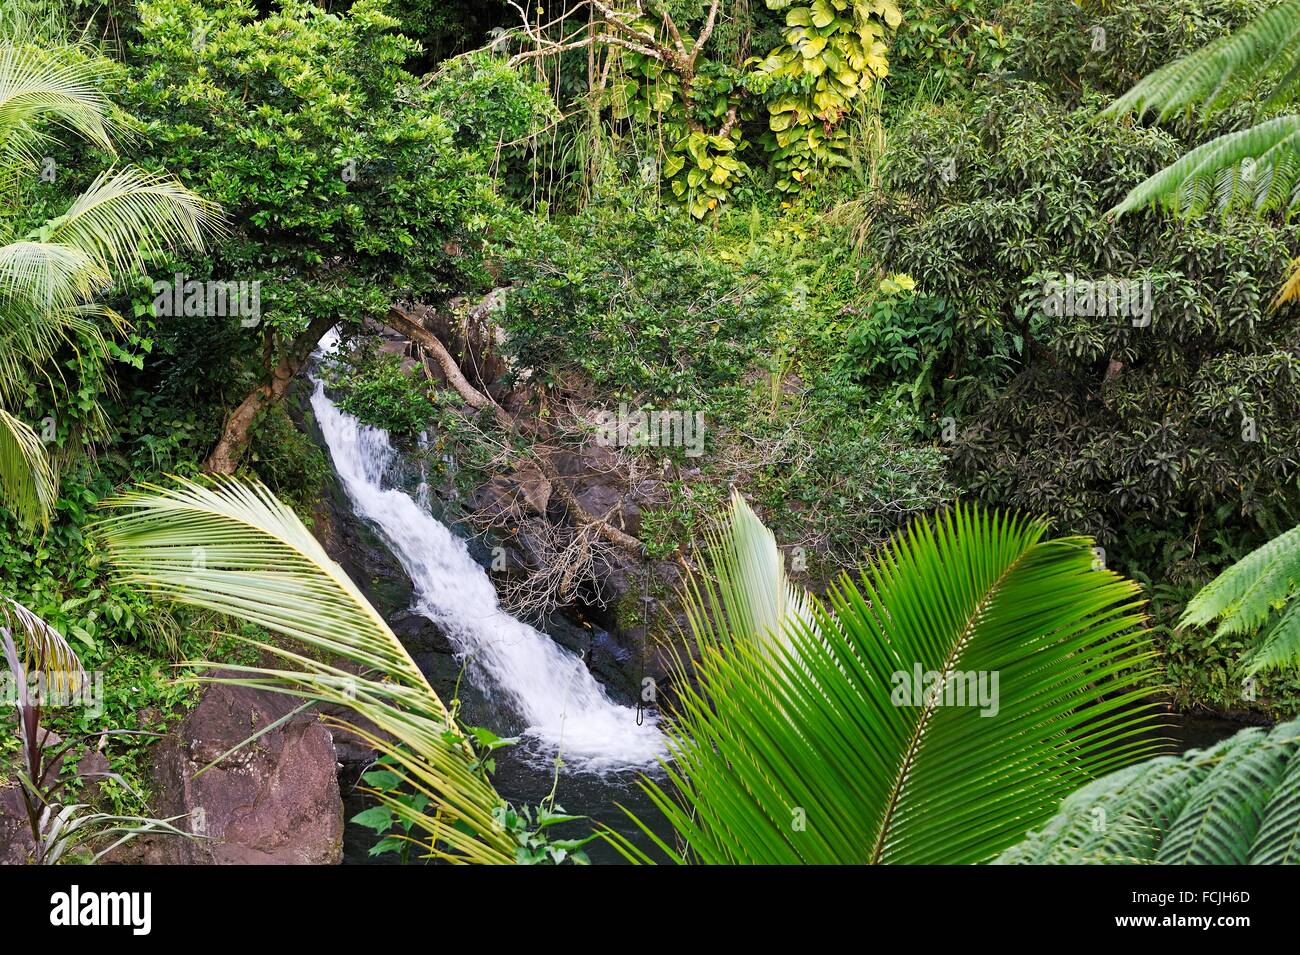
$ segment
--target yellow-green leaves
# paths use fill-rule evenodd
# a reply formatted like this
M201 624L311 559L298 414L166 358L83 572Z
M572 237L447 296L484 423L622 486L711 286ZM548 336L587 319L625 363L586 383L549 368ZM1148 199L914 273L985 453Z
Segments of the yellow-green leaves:
M731 188L745 171L745 166L734 155L740 142L739 132L735 131L726 136L692 131L681 138L665 161L664 176L670 183L674 197L685 206L694 218L702 218L725 201Z
M760 60L750 61L756 75L766 78L780 94L768 102L770 138L769 149L779 173L778 189L795 192L817 168L836 163L848 139L836 128L855 100L888 72L887 48L884 42L885 29L898 26L902 15L893 0L815 0L810 4L791 7L786 13L786 44ZM781 9L788 5L780 0L768 0L769 9Z

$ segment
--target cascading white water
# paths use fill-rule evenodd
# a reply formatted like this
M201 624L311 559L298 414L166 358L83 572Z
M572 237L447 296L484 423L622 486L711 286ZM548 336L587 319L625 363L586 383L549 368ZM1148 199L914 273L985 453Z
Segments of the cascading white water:
M527 726L525 734L549 750L558 751L572 768L595 772L650 766L666 754L664 739L649 716L638 726L634 710L612 702L579 657L558 646L549 637L506 613L500 606L493 583L469 553L466 544L400 488L383 486L396 454L385 431L361 424L356 418L340 410L326 395L322 381L315 376L312 406L337 472L357 513L377 528L415 586L415 611L441 626L460 653L470 658L492 685L493 697L504 696ZM331 331L321 343L322 352L333 348L338 337Z

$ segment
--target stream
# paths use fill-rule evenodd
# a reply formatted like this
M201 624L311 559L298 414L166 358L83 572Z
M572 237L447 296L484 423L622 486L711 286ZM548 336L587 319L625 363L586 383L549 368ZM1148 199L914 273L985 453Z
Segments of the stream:
M497 752L494 783L510 802L536 804L555 787L559 806L613 826L630 835L641 835L614 804L622 803L649 817L655 813L635 782L640 772L656 773L668 750L651 713L638 722L636 709L613 699L581 657L501 608L493 583L464 540L432 513L430 496L424 483L411 490L403 459L385 431L365 425L335 405L314 367L309 405L353 515L369 527L398 562L413 587L410 612L431 622L454 651L454 665L442 654L412 654L445 700L453 693L461 700L461 716L466 725L485 726L501 736L519 736L519 743ZM345 845L346 862L367 862L373 833L350 824ZM587 848L594 859L609 860L609 848L596 842ZM365 806L356 793L346 800L349 817ZM338 337L332 332L321 341L321 353L334 348ZM557 755L564 761L557 781L555 763Z

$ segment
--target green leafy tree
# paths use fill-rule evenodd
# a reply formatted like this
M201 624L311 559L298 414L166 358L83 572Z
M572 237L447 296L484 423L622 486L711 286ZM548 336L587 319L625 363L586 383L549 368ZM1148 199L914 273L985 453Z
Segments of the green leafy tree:
M491 281L481 254L485 234L500 208L481 151L458 144L459 131L438 115L436 97L404 68L419 47L401 33L382 0L363 0L336 14L312 3L287 0L265 16L247 0L146 0L140 4L140 39L132 48L131 104L146 123L154 157L226 207L234 232L209 258L184 264L191 277L261 282L260 318L252 328L241 328L238 318L205 316L183 327L195 337L210 336L217 325L227 330L219 360L185 370L214 383L211 392L240 390L207 462L209 469L228 473L238 466L255 423L281 398L325 330L338 323L355 329L363 320L382 320L395 300L416 300L435 305Z

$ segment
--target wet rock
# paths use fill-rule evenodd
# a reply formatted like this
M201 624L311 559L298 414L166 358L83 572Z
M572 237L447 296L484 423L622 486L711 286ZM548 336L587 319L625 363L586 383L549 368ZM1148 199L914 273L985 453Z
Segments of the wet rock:
M413 653L433 652L450 654L454 652L454 648L441 627L433 621L419 613L409 610L401 610L389 618L389 626L407 649Z
M527 467L513 472L510 477L518 489L522 499L532 513L541 516L546 515L552 492L552 485L536 467Z

